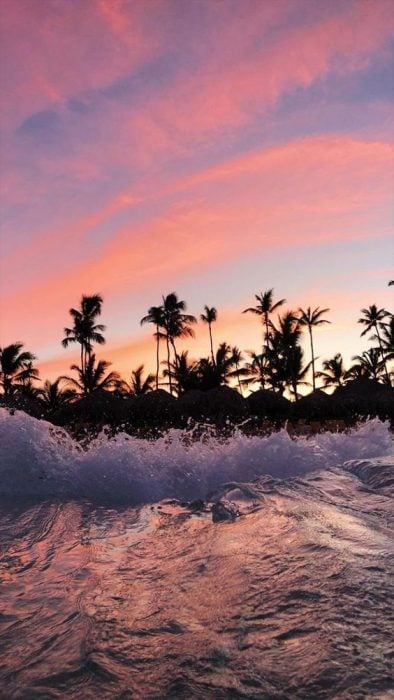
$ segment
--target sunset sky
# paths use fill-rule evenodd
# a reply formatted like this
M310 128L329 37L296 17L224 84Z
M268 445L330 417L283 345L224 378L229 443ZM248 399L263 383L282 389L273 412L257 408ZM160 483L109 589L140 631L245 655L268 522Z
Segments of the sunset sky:
M394 13L392 0L41 0L1 0L1 181L0 346L20 340L39 357L42 377L52 379L65 372L79 353L60 346L70 306L77 306L82 293L101 293L104 298L102 322L107 325L107 345L97 353L125 375L143 361L152 370L156 356L151 328L138 325L149 306L159 304L163 295L175 290L188 304L188 312L200 315L204 304L218 307L219 321L214 328L214 339L247 349L260 347L262 333L257 318L239 313L254 302L254 294L274 287L276 298L286 297L289 309L307 305L329 307L331 324L316 333L316 354L324 359L341 350L346 360L370 346L357 323L361 307L375 303L392 309L393 288L387 285L393 274L393 122L392 118ZM187 342L191 358L209 354L207 329L199 324L196 340Z

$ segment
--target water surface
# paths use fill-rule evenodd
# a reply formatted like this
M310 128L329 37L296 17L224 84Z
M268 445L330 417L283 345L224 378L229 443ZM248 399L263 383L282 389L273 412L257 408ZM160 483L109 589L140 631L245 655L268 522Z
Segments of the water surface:
M205 698L350 698L393 698L391 681L393 613L392 479L391 440L386 426L374 422L347 436L318 436L311 442L294 443L279 435L259 441L200 445L200 452L173 440L156 446L161 452L162 463L151 445L128 444L123 438L115 445L95 445L93 453L79 454L75 446L57 445L46 426L23 418L23 450L10 448L2 463L4 491L0 511L1 568L0 665L1 696L8 699L55 698ZM235 521L213 524L208 505L202 513L193 513L179 501L192 493L197 497L206 486L217 490L210 499L225 498L236 503L241 514ZM145 497L153 480L153 456L157 464L154 495L178 497L178 501L154 502ZM100 485L98 476L112 471L121 475L119 499L116 504L116 479ZM138 485L132 505L125 505L125 483L132 492L133 478ZM84 466L97 476L89 500ZM267 475L269 456L276 458L272 476ZM133 473L131 461L139 451L141 456ZM82 490L72 497L64 485ZM181 462L182 448L186 465L182 479ZM341 457L354 461L337 464ZM14 463L14 483L9 471ZM292 468L296 476L286 476Z

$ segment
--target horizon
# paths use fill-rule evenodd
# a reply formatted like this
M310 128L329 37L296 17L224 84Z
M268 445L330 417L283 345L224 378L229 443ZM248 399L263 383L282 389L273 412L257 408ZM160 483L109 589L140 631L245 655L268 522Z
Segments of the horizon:
M154 0L150 3L94 0L42 4L4 0L1 9L2 102L0 109L2 176L0 291L1 346L20 341L37 356L42 380L57 378L78 356L78 351L61 349L63 329L69 322L69 307L77 307L82 294L103 293L102 321L106 326L107 345L96 352L126 379L140 363L154 373L155 347L152 330L138 325L149 307L160 303L162 295L174 291L187 302L189 312L199 317L205 304L218 308L219 319L214 331L216 345L223 341L246 350L260 347L262 331L260 320L240 312L254 303L254 295L273 287L275 299L287 298L286 309L328 307L330 324L314 331L317 365L340 351L348 368L352 356L371 346L357 322L362 308L374 304L392 309L392 196L394 177L392 139L392 45L394 14L389 0L310 2L306 0L195 2ZM195 339L180 343L192 359L209 355L208 330L199 323ZM305 360L309 362L308 339L304 333Z

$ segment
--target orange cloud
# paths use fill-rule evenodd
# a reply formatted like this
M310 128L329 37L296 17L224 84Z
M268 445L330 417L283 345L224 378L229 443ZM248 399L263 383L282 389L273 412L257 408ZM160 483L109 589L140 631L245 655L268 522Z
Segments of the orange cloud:
M109 342L104 346L96 349L96 354L99 359L105 359L111 362L110 370L118 371L124 379L128 379L132 370L142 364L146 365L148 371L154 367L155 357L155 351L154 340L150 338L147 334L145 334L133 340L125 340L122 345ZM60 375L74 376L69 368L73 364L79 364L79 356L78 352L69 352L61 351L59 342L59 354L49 360L41 361L37 363L42 379L49 379L53 381Z

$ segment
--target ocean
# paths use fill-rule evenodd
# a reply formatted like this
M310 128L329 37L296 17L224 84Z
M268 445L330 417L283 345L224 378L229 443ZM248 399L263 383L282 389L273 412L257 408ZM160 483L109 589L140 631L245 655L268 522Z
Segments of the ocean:
M211 435L209 426L198 436L190 431L174 430L154 442L121 434L110 440L105 434L81 447L64 431L18 411L13 415L0 408L0 541L1 545L0 696L6 700L44 698L100 699L223 698L337 699L393 698L392 668L393 598L393 496L394 472L393 441L389 425L372 419L345 433L323 433L308 437L292 437L284 430L265 437L248 437L237 431L230 439ZM211 505L219 500L231 504L238 517L224 522L212 522Z

